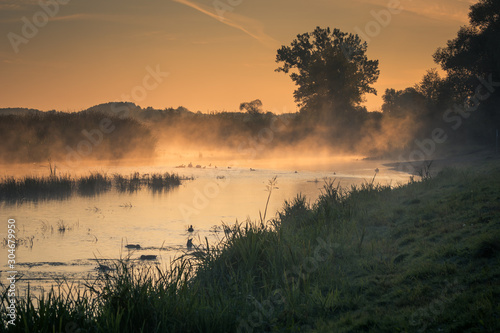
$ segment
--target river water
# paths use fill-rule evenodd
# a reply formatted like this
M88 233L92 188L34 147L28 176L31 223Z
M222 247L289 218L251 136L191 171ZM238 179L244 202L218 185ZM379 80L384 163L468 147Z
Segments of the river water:
M77 280L97 274L98 261L105 264L107 260L128 257L136 261L143 255L157 255L156 262L165 265L173 258L187 252L187 240L191 237L195 247L205 245L205 238L214 245L223 234L221 226L249 220L254 221L259 220L259 212L264 213L269 192L267 186L272 178L276 176L276 185L271 194L266 219L273 218L282 207L285 200L290 200L300 193L313 202L321 192L325 179L335 180L345 187L371 180L377 167L376 183L396 185L409 181L409 175L395 171L383 166L383 162L343 159L305 165L286 163L288 167L282 163L279 168L265 168L269 163L255 162L252 168L242 165L220 165L216 170L214 165L205 165L201 168L174 168L175 164L148 166L111 166L78 170L81 175L93 169L110 175L117 173L128 175L136 171L141 173L172 172L195 179L183 181L182 186L163 192L155 192L145 189L132 193L121 193L113 190L96 196L86 197L74 195L66 199L13 204L1 203L0 239L7 239L7 219L15 219L17 241L15 269L22 278L18 285L21 290L29 281L31 289L45 288L54 282L54 278ZM43 166L32 165L27 168L4 167L0 176L19 175L19 169L29 174L47 173ZM4 241L1 248L0 261L2 283L6 283L8 250ZM126 249L125 244L139 244L141 249ZM186 231L191 224L194 232Z

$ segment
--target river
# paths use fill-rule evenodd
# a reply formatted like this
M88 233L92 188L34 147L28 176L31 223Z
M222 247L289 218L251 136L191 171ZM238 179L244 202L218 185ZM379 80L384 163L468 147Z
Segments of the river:
M300 193L313 203L320 194L325 180L334 180L344 187L372 180L377 168L376 182L394 185L406 183L410 176L383 166L384 161L367 161L352 159L343 159L305 165L282 163L280 168L264 168L269 164L262 161L254 163L254 168L241 165L204 165L200 168L177 168L173 165L137 166L104 166L79 170L80 175L94 169L111 175L115 173L126 175L133 173L173 172L195 179L183 181L181 186L162 192L155 192L145 189L132 193L123 193L113 190L96 196L86 197L75 195L63 200L51 200L13 204L1 203L1 222L0 238L4 240L0 260L3 283L6 278L8 254L6 244L8 219L15 219L18 242L16 250L16 269L21 280L17 285L21 290L29 281L31 290L46 288L56 279L79 280L94 276L97 272L98 261L104 264L109 260L128 257L135 261L144 255L158 256L155 262L165 266L173 258L187 252L187 241L190 237L195 247L205 245L205 238L213 245L223 236L222 224L232 226L235 222L256 221L264 211L269 193L269 181L276 176L276 184L272 191L267 211L266 220L272 219L283 206L285 200L291 200ZM46 170L45 166L31 165L23 168L3 167L3 176L18 174L20 169L25 174L43 174ZM127 244L140 244L140 249L126 249ZM194 232L187 230L192 224Z

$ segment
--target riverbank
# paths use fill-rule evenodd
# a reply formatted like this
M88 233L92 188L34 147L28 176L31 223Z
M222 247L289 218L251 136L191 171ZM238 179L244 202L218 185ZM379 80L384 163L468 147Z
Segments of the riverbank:
M443 152L438 156L424 160L408 161L401 161L386 163L383 165L395 170L405 172L415 175L421 175L427 172L433 175L435 175L443 169L456 167L461 168L483 168L483 166L500 161L500 154L494 149L486 149L478 147L472 147L461 152L451 151L445 153Z
M322 195L311 206L306 198L299 196L291 202L286 202L277 218L265 223L256 222L225 229L225 237L217 248L192 252L174 262L169 271L150 266L134 266L123 260L104 272L97 281L89 281L85 294L69 294L56 290L52 295L40 301L43 306L38 310L33 305L37 302L18 300L14 325L8 325L7 332L80 330L84 332L232 332L301 331L334 332L442 331L449 332L477 331L494 332L500 329L500 165L493 160L478 168L460 169L443 169L439 174L395 188L370 183L344 190L333 184L327 184ZM2 322L7 323L7 294L3 293L1 314Z

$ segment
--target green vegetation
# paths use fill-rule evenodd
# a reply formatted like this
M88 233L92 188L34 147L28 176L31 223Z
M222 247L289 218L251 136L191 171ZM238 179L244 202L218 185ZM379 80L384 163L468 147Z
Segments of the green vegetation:
M0 181L0 201L5 201L11 203L52 199L66 199L75 193L84 196L94 196L112 189L113 187L122 192L133 192L138 190L143 186L155 192L162 191L166 191L181 184L181 180L191 179L189 178L182 178L178 174L162 173L147 174L141 175L136 172L127 177L122 175L116 174L111 178L106 173L93 172L86 176L82 176L75 179L68 175L56 176L52 171L50 176L26 176L23 178L17 179L10 177L5 178Z
M345 190L328 182L321 196L312 205L301 195L286 203L276 218L266 222L246 223L224 228L226 235L218 246L195 250L177 259L168 270L124 260L116 263L95 281L88 281L84 294L77 292L77 286L56 289L41 299L18 299L16 325L7 327L7 332L62 332L69 327L85 332L289 332L307 331L328 332L498 332L500 328L500 167L492 161L490 165L468 170L445 169L436 176L395 188L368 183ZM2 322L7 323L7 298L4 292L1 311Z

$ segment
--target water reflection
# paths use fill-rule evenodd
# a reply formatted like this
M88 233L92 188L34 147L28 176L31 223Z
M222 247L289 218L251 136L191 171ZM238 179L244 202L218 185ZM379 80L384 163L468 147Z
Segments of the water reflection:
M49 195L44 198L41 192L19 205L4 204L2 210L5 216L16 218L18 229L17 260L25 282L30 281L31 285L41 285L52 282L54 277L79 280L99 273L100 264L104 265L113 260L124 258L144 264L150 261L166 267L172 258L189 252L187 240L191 239L191 251L204 247L207 239L210 245L217 243L236 221L243 222L248 219L256 222L267 211L265 219L273 219L286 201L292 199L299 193L306 197L306 202L313 202L319 195L325 179L335 179L344 187L372 180L376 166L364 163L344 168L335 167L336 175L331 171L307 171L258 169L254 172L249 168L218 169L216 173L208 169L192 168L190 180L179 178L180 185L176 185L172 178L175 168L146 168L142 174L126 168L109 169L97 176L87 173L84 180L79 184L74 180L64 199L55 200ZM375 181L385 184L405 183L409 176L376 165L380 168ZM270 197L266 187L276 175L277 184ZM3 255L0 259L0 266L4 269L7 263ZM211 189L205 199L200 198L206 189ZM223 184L215 192L212 184Z

